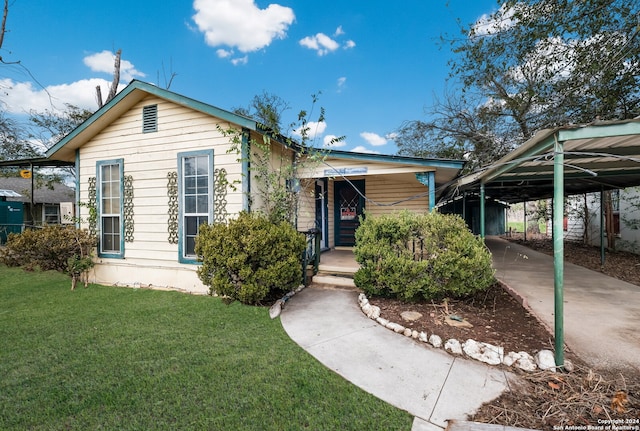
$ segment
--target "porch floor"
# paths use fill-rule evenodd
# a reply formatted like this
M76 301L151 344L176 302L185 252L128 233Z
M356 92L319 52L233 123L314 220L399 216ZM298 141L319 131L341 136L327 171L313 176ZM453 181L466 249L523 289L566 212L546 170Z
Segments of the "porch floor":
M347 248L342 248L340 249L332 249L321 253L320 257L319 272L330 273L353 274L359 269L359 265L356 261L354 256L353 249Z

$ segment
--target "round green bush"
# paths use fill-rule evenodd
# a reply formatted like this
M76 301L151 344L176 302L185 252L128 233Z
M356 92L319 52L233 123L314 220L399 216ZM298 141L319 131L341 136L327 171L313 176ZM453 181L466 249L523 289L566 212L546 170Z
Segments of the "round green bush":
M298 232L287 222L273 223L262 214L243 212L235 219L226 224L201 225L196 242L196 253L201 257L202 265L198 270L198 275L202 282L210 288L210 292L229 297L247 304L259 304L266 298L272 298L290 291L302 282L302 264L301 259L306 243L304 235Z
M454 298L467 296L490 287L495 281L491 264L491 255L481 239L473 235L460 217L432 212L425 214L417 214L404 211L396 214L365 218L356 232L355 256L360 266L354 277L355 284L368 295L395 297L406 300Z

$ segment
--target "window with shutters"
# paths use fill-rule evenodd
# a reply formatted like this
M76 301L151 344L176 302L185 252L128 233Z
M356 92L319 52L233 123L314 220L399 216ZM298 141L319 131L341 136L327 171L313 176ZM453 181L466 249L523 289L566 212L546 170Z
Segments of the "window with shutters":
M149 105L143 107L143 133L157 132L157 105Z

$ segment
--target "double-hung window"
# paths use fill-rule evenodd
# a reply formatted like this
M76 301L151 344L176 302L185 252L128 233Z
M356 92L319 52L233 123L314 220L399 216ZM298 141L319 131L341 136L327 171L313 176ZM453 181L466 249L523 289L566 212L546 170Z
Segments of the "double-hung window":
M209 224L213 218L213 150L205 151L182 153L178 154L179 193L180 205L179 242L180 261L186 263L194 263L198 260L195 251L195 243L200 224Z
M98 183L97 192L99 232L99 243L98 250L100 256L107 257L124 258L123 227L123 159L118 160L102 161L97 163L97 169Z

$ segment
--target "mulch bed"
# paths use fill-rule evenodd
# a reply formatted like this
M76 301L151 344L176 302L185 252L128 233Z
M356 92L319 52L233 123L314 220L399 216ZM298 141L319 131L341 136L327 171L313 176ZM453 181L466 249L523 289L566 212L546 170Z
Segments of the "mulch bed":
M544 349L553 349L553 337L547 329L515 299L497 283L485 292L463 300L450 300L438 303L426 302L406 303L395 299L385 298L369 298L371 303L380 307L381 317L400 324L413 330L424 331L428 336L435 334L441 337L443 341L453 338L463 342L470 339L504 347L506 353L510 351L525 351L533 355L538 351ZM451 326L445 322L450 314L463 319L474 326L464 327ZM415 311L423 315L418 319L410 322L403 319L400 314L406 311Z
M626 370L595 370L589 368L577 357L567 350L565 357L571 359L576 369L570 373L542 371L527 373L514 368L510 370L520 376L520 383L497 399L482 406L469 420L502 425L543 430L560 430L615 429L640 431L640 371ZM418 331L439 335L443 341L453 337L461 342L472 339L504 347L505 353L523 351L533 354L542 349L553 349L553 334L497 283L487 291L466 299L441 302L404 303L395 299L381 298L369 298L371 304L381 307L381 317ZM624 252L607 252L605 266L601 268L599 248L572 242L565 242L565 260L640 286L640 256ZM513 237L508 239L544 253L552 254L552 241L548 238L541 237L523 241ZM471 323L474 327L466 328L450 326L445 323L446 315L454 315ZM407 322L400 316L403 311L417 311L423 316L412 322Z

